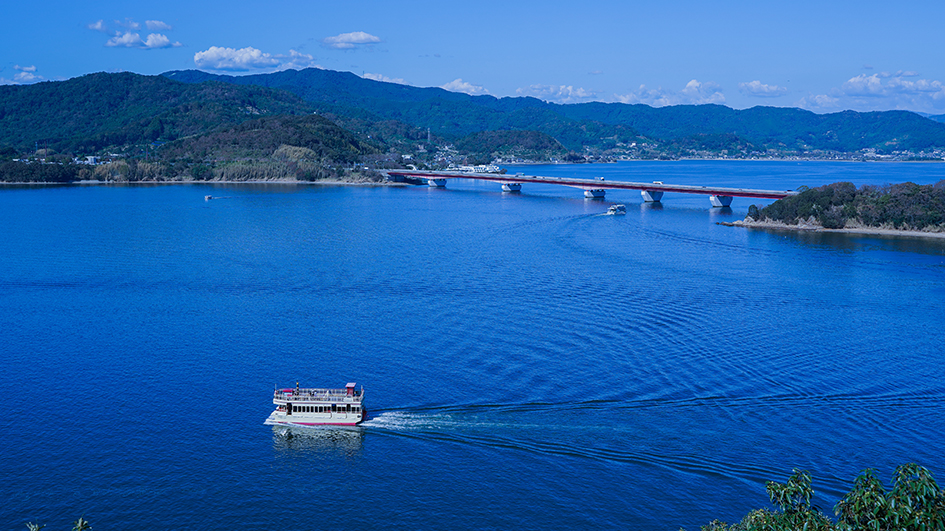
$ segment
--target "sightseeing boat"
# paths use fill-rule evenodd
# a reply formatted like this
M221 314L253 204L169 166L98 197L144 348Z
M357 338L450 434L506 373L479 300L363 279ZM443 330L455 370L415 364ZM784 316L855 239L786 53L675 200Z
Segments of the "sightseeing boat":
M276 408L265 421L265 425L328 426L354 426L365 420L367 413L363 406L364 389L357 390L355 383L348 383L344 389L300 388L297 383L296 388L275 389L273 399Z

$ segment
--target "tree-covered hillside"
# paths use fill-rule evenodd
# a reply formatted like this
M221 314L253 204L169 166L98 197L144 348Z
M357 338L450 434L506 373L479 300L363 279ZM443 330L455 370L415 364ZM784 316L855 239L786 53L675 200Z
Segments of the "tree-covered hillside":
M230 160L250 158L269 157L282 146L293 146L308 149L317 160L349 163L356 162L362 154L376 153L376 148L365 145L352 134L325 118L315 115L294 116L281 115L255 119L175 141L157 148L154 153L162 159L177 160L188 158L198 160Z
M430 129L433 133L449 140L456 140L475 132L505 130L532 130L550 134L569 149L578 150L584 147L606 148L606 139L634 140L640 137L672 143L680 139L698 140L702 134L709 140L717 140L717 135L735 135L737 144L752 145L755 149L804 152L814 150L850 152L867 149L883 152L945 148L945 124L905 111L861 113L850 111L820 115L800 109L765 107L738 110L718 105L683 105L658 108L617 103L554 104L527 97L505 98L459 94L436 88L421 88L369 80L349 73L318 69L306 69L248 76L219 76L196 71L176 71L163 74L173 79L188 82L213 80L281 88L293 92L320 109L343 115L359 112L364 117L400 121L413 126Z
M241 86L217 82L194 84L179 83L162 76L145 76L129 73L98 73L63 81L17 86L0 86L0 145L31 151L37 144L61 152L94 153L108 147L156 141L167 141L211 130L221 125L234 124L262 116L308 114L312 112L311 106L292 93L253 86Z
M325 117L313 114L312 106L289 92L264 87L235 85L214 81L190 85L162 77L124 74L94 74L62 82L0 87L0 180L11 182L69 182L79 180L122 181L148 181L221 179L232 180L307 180L344 177L348 168L363 157L378 154L381 144L351 133ZM71 163L74 155L98 155L108 164L92 165Z
M456 149L469 153L479 162L486 163L498 158L520 158L546 160L565 157L568 151L562 144L549 135L535 131L486 131L472 134L456 142Z
M850 182L841 182L805 190L797 195L778 200L760 210L753 206L749 210L749 216L755 221L774 221L792 225L812 218L824 228L843 228L848 225L909 230L945 230L945 180L932 185L919 185L911 182L881 186L865 185L858 189Z

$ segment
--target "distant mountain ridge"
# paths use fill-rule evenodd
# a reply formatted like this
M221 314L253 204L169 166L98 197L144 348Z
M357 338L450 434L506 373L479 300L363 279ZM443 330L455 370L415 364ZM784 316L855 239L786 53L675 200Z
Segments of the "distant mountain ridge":
M160 76L98 73L62 81L0 87L0 150L12 157L44 146L64 156L116 153L124 157L172 156L192 161L225 157L259 157L262 152L280 148L269 144L279 138L303 139L324 165L331 160L350 164L357 157L370 156L371 167L394 167L408 160L413 164L444 164L451 157L485 162L496 158L575 161L627 158L732 157L831 157L830 153L852 153L872 149L877 153L912 152L945 148L945 124L907 111L861 113L849 111L823 115L792 108L759 107L737 110L718 105L655 107L614 103L555 104L528 97L471 96L438 88L421 88L366 79L350 73L313 69L236 77L210 74L194 70L169 72ZM283 116L311 116L316 112L324 119L263 121L249 129L235 127L247 121ZM209 149L213 139L225 140L240 149ZM456 150L437 154L445 144L453 144ZM191 137L203 138L198 142L182 142ZM265 149L251 145L262 141ZM943 157L937 150L930 157Z
M455 140L473 133L503 130L533 130L549 134L570 149L579 151L583 146L599 144L606 138L629 140L636 136L669 141L698 138L705 135L732 135L758 149L856 151L870 148L885 151L945 148L945 124L908 111L860 112L848 111L821 115L795 108L761 107L739 110L719 105L682 105L656 108L640 104L605 103L555 104L528 97L471 96L438 88L422 88L365 79L351 73L311 68L245 76L216 75L194 70L168 72L162 75L182 82L197 83L212 80L243 85L256 85L288 90L325 112L400 121L413 126L427 128L446 139Z

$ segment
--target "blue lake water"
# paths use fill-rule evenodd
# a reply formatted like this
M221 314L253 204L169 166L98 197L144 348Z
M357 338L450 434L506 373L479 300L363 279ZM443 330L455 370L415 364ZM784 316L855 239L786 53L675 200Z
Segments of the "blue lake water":
M706 196L665 194L662 205L643 205L638 192L614 191L604 201L584 200L579 189L527 184L521 194L502 194L496 184L451 180L447 189L284 185L204 185L9 187L0 189L0 495L1 525L12 530L31 520L62 530L82 514L98 529L322 529L352 526L363 529L695 529L716 517L733 523L751 509L768 506L764 481L785 479L794 467L811 471L819 505L828 512L861 470L873 466L887 482L895 466L915 460L945 481L944 365L945 241L754 231L715 224L744 217L751 200L736 198L731 209L712 209ZM673 183L784 189L846 181L860 185L945 180L945 165L784 162L641 162L606 165L516 167L510 172ZM316 387L363 383L371 419L359 429L288 431L265 426L273 387L295 385ZM614 201L628 204L627 216L601 216Z

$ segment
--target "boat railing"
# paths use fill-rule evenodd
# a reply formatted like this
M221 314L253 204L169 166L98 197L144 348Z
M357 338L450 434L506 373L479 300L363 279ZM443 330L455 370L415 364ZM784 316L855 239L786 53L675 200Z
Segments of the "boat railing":
M291 401L296 402L334 402L345 401L346 398L352 398L354 402L360 402L363 395L363 390L354 390L353 395L349 395L347 389L336 389L298 388L296 389L277 389L274 393L274 399Z

